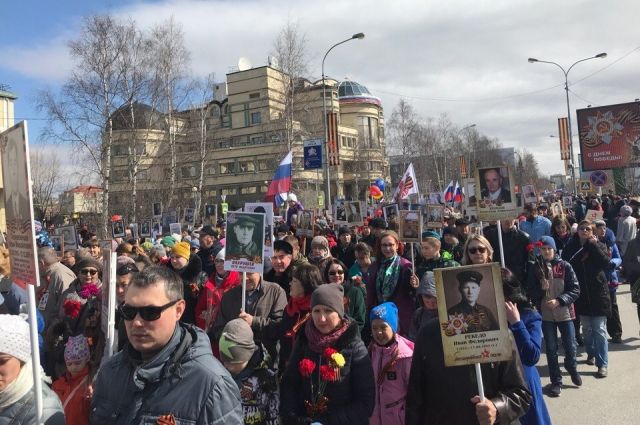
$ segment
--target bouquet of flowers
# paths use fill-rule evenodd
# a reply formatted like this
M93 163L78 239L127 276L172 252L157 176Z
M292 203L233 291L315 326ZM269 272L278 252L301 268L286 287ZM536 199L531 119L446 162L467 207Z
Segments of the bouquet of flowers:
M316 415L326 413L328 406L328 399L324 394L328 383L340 381L341 375L341 370L345 364L345 359L343 355L335 349L329 347L325 349L321 358L321 363L319 367L317 392L314 390L313 377L312 377L317 365L313 360L304 357L299 363L299 372L303 378L308 378L311 386L311 400L305 400L305 408L309 417L315 417Z

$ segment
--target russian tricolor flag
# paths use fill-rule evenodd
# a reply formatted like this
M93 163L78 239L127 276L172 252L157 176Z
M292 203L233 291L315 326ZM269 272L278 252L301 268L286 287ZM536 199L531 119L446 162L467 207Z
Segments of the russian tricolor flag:
M279 205L286 199L287 193L291 190L292 170L292 151L289 152L280 163L276 170L271 183L265 196L265 200L273 202Z
M462 189L458 182L459 181L456 181L453 199L454 204L455 203L461 203L463 198Z
M452 202L454 198L454 184L453 180L452 180L447 187L443 193L443 198L445 203Z

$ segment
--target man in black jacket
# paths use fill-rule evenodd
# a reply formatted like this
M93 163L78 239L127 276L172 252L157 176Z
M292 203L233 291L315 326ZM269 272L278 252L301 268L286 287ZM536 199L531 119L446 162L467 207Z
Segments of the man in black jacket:
M338 238L339 240L337 245L331 249L331 255L335 258L337 258L343 262L346 266L348 271L351 267L355 261L355 245L352 241L352 235L348 227L342 226L338 231Z
M217 230L213 229L210 225L205 225L200 232L200 249L197 253L201 260L202 264L202 271L206 272L207 275L211 275L214 272L215 268L214 260L216 256L223 247L219 241L219 234Z
M518 229L515 224L515 219L500 220L502 231L502 239L504 250L505 265L523 285L527 279L527 270L529 254L527 248L530 242L528 234ZM493 262L501 262L498 230L497 225L493 224L484 229L484 235L490 243L493 249Z
M532 398L523 374L521 362L514 343L511 360L481 365L485 396L484 401L480 401L477 390L474 366L445 367L442 342L438 320L433 318L423 326L418 335L413 355L406 401L406 425L443 425L492 424L496 422L507 424L514 422L528 411Z

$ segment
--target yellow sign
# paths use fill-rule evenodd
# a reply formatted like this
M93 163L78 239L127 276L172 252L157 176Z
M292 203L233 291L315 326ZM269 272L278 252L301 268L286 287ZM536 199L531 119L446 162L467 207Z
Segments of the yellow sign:
M591 192L593 189L592 183L589 181L579 181L579 190L583 192Z

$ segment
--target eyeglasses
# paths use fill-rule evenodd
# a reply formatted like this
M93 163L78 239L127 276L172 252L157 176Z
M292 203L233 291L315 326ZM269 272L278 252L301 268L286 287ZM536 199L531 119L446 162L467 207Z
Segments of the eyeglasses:
M592 231L592 228L588 226L582 226L578 228L578 230L588 232Z
M81 269L79 272L79 274L83 275L87 275L88 274L92 276L96 275L99 272L95 269Z
M329 275L333 276L338 275L344 275L344 271L343 270L339 270L337 271L331 271L330 270Z
M167 309L176 304L180 299L168 303L162 306L150 306L136 307L125 304L120 307L120 311L123 316L125 320L130 321L134 320L137 315L139 314L143 321L154 321L159 319L163 311Z
M482 246L477 246L479 247L472 247L468 248L468 252L471 254L474 254L478 253L483 254L487 251L487 248Z

